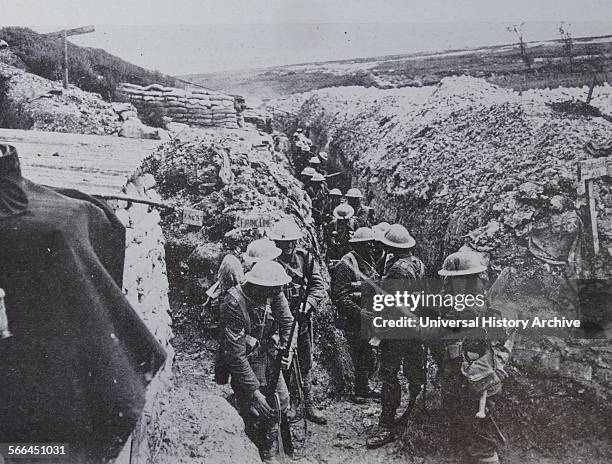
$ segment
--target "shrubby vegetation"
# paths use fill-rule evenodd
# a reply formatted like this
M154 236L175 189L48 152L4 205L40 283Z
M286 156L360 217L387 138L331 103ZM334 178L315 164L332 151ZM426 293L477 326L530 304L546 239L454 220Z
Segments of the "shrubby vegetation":
M175 79L156 71L150 71L125 61L101 49L82 47L69 43L69 70L70 82L84 90L99 93L105 100L112 100L116 86L121 82L128 82L141 85L147 85L153 83L158 83L171 86L176 84ZM0 29L0 38L7 42L12 52L16 55L25 63L27 71L45 78L53 80L58 80L62 78L63 54L63 40L50 38L23 27L6 27Z

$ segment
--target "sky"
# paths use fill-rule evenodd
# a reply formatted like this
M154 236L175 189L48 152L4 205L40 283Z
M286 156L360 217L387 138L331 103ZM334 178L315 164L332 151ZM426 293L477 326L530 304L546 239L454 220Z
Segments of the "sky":
M72 37L71 41L78 45L101 48L141 66L175 75L212 72L311 62L463 48L512 43L516 39L505 30L507 25L527 21L525 39L535 41L556 38L559 21L571 21L574 36L612 35L612 0L310 0L306 1L284 0L0 0L0 26L28 26L40 32L48 32L62 28L95 25L95 33Z
M63 25L78 26L94 22L107 25L156 25L209 24L271 24L294 23L362 23L516 21L579 21L612 20L612 0L362 0L309 0L305 1L287 0L183 0L0 0L1 23L5 25Z

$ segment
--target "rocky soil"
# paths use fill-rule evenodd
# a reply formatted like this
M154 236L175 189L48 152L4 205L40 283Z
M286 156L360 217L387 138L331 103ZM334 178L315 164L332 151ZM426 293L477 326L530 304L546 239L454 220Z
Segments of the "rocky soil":
M110 103L105 101L97 94L84 91L72 85L67 89L63 89L61 82L48 80L6 63L6 59L0 61L0 127L98 135L116 135L133 138L161 139L165 135L164 131L147 127L138 118L136 108L127 103Z
M536 257L535 268L545 261L552 265L580 259L570 253L584 215L584 199L577 178L577 161L590 157L582 150L587 141L603 142L612 136L612 125L603 117L568 115L551 108L551 103L584 97L584 89L529 90L521 94L469 77L445 78L439 86L410 89L379 90L355 88L327 89L305 95L301 107L299 96L271 104L298 114L303 124L309 124L319 145L328 147L337 160L352 172L355 183L364 190L380 216L392 221L400 219L409 226L420 244L418 251L432 270L440 265L444 255L465 243L490 254L494 268L498 271L505 266L523 266ZM598 182L599 230L604 250L603 261L610 264L612 201L609 184ZM612 86L597 87L592 104L604 115L612 114Z

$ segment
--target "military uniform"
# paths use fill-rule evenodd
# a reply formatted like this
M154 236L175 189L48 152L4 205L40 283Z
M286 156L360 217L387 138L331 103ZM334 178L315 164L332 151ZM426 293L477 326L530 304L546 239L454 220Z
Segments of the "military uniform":
M351 234L356 228L352 217L348 220L342 219L334 219L326 226L325 233L325 239L327 246L327 261L330 262L339 260L347 253L351 250L349 243L349 241Z
M469 338L459 331L439 328L425 328L417 326L416 330L423 338L443 340L437 346L441 348L436 356L441 375L443 407L449 419L451 439L463 451L467 452L470 462L480 464L494 464L499 463L496 447L498 441L501 437L490 414L493 404L491 398L499 394L502 388L502 381L508 377L507 369L515 335L503 328L492 329L478 328L469 330ZM478 253L460 250L446 258L443 268L439 273L444 276L459 275L464 279L474 279L478 284L482 284L482 278L478 273L486 271L486 266L479 262ZM460 312L452 310L440 310L438 316L444 318L474 319L482 316L513 319L517 316L514 310L501 302L490 299L497 284L494 284L489 291L487 302L483 307L473 307ZM487 397L484 418L476 417L483 391ZM484 291L484 287L471 290L462 289L461 293L479 294ZM507 271L503 271L499 279L507 275Z
M371 227L370 217L368 208L367 208L360 204L355 210L354 219L356 228L363 227Z
M382 341L380 346L381 354L381 365L380 374L382 382L382 409L379 424L383 427L391 427L395 419L395 414L401 402L401 386L397 377L401 366L409 385L410 398L413 402L423 386L425 379L424 363L426 354L423 344L418 340L401 340L391 339ZM383 281L394 279L401 280L423 278L425 271L424 265L420 259L411 255L396 252L387 261Z
M514 342L514 334L502 329L487 329L479 328L480 336L470 331L470 338L462 338L460 332L453 339L440 329L422 329L422 334L428 338L445 338L445 342L438 344L437 362L439 366L441 377L443 408L448 413L452 441L468 454L474 463L498 463L497 444L499 437L491 421L490 412L493 408L495 396L501 392L502 382L508 375L507 367ZM478 309L478 313L467 310L461 313L461 319L472 319L482 316L513 319L517 317L514 311L502 305L494 309L488 301L486 307ZM487 391L487 406L485 418L476 418L475 413L479 408L479 401L483 391ZM439 317L450 318L457 317L457 312L450 311L445 313L440 312Z
M293 281L284 287L284 294L295 317L299 308L299 293L303 275L308 272L309 259L314 260L309 292L307 296L307 302L315 309L319 306L326 293L324 281L321 275L320 269L315 256L310 256L308 252L298 247L290 257L282 255L276 260L283 266ZM303 379L304 395L304 400L307 410L313 406L312 400L311 381L310 371L313 363L313 329L311 317L305 317L300 320L297 344L297 352Z
M361 307L361 290L364 280L375 280L380 277L374 268L373 263L367 261L352 250L342 257L335 269L332 290L332 299L336 305L338 314L339 324L343 329L350 347L355 373L355 394L359 396L367 396L369 392L368 375L373 369L375 362L375 356L369 342L369 334L362 334L361 318L370 316Z
M253 414L252 407L255 391L260 390L267 398L271 393L267 387L270 381L279 346L287 343L293 319L286 300L282 294L272 300L272 304L258 303L250 298L244 292L241 284L229 290L221 306L221 336L220 345L221 357L231 377L231 385L235 395L239 412L244 419L246 432L249 437L259 448L263 460L273 457L277 438L277 430L274 421L263 420ZM289 395L282 374L276 388L282 410L286 410L289 403Z
M325 182L322 182L320 186L316 188L311 184L306 190L306 191L312 202L312 213L315 224L319 229L323 224L323 217L328 197L329 190Z

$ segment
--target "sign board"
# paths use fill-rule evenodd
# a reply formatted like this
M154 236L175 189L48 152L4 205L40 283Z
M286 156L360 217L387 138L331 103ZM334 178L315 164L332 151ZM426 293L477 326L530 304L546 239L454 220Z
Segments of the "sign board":
M243 229L258 228L267 228L271 227L272 223L272 219L270 216L263 214L248 214L250 215L240 216L236 218L235 227Z
M608 174L607 158L595 158L594 159L590 159L579 162L579 172L580 180L584 181L601 177L609 175Z
M609 157L604 157L600 158L593 158L579 162L578 171L580 181L584 182L588 205L594 255L596 256L600 253L600 248L597 225L597 214L594 191L594 179L612 175L612 159Z
M189 225L201 227L204 225L204 212L196 209L188 208L183 208L183 223Z
M95 32L95 26L85 26L83 27L75 28L44 34L46 36L50 38L62 38L65 32L67 36L71 36Z

